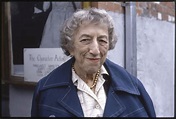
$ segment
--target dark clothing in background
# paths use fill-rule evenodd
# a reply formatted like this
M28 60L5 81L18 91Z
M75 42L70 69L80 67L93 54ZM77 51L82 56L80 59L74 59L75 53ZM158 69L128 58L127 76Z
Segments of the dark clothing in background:
M51 9L51 7L48 11L44 12L43 9L43 2L11 2L11 19L12 35L12 39L13 59L13 63L16 64L23 64L23 48L38 48L40 44L44 27L46 20ZM34 7L38 8L39 9L43 11L40 13L34 14Z

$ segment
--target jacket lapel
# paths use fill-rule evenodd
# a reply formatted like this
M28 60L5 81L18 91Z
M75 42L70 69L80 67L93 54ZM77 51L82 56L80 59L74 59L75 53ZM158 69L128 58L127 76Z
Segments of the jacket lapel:
M61 98L63 99L59 99L58 102L66 109L71 113L77 116L78 117L82 117L84 116L81 106L79 99L77 95L76 88L75 86L71 84L71 86L68 86L66 91L65 89L65 92L62 93L66 94Z
M62 94L64 94L57 99L60 104L67 110L71 113L75 115L75 116L82 117L84 116L83 113L79 99L77 95L77 90L73 83L71 79L71 68L73 61L74 63L74 58L72 58L58 68L53 71L51 77L50 75L46 78L48 78L44 84L43 88L40 90L44 90L50 88L58 87L58 90L62 89ZM49 82L48 80L49 78ZM63 89L64 88L66 89Z
M126 110L126 108L120 100L117 93L115 92L121 91L136 95L140 95L139 90L138 91L136 84L132 81L131 77L132 78L124 69L107 59L105 63L105 67L108 72L110 76L108 80L112 81L111 82L107 96L107 99L104 113L104 117L117 117L121 114Z
M105 108L104 115L102 116L107 117L118 117L125 109L125 108L122 104L122 102L121 104L117 95L116 93L115 95L114 89L113 91L112 87L110 87L108 93L107 100Z

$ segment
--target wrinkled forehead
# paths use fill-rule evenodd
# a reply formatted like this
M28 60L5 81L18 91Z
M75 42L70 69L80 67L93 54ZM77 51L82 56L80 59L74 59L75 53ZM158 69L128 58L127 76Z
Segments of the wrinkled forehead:
M93 29L98 28L99 28L108 32L108 28L107 24L103 23L97 22L86 20L87 21L82 21L84 22L80 23L78 27L75 31L75 33L77 33L88 27Z

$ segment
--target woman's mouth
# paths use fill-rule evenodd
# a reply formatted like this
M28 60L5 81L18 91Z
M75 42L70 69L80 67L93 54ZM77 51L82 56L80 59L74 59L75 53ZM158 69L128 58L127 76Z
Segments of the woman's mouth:
M95 63L99 62L100 58L87 58L88 60Z

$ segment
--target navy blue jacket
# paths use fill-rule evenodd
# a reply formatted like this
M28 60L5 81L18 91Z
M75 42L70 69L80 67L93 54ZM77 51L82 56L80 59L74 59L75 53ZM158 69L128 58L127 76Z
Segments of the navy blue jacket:
M31 116L34 117L76 117L74 116L80 117L84 117L83 111L77 94L77 90L72 81L72 65L75 59L71 58L65 63L60 66L54 70L48 75L42 79L37 83L36 89L34 93L31 112ZM107 59L104 64L104 65L110 76L109 81L110 79L110 84L107 93L107 99L105 108L103 116L106 117L156 117L152 101L142 84L138 79L131 75L123 68L114 63Z

